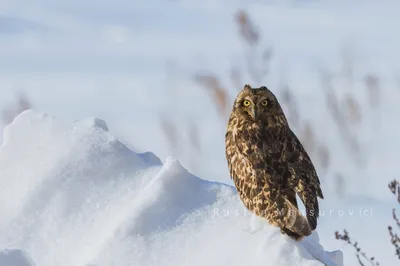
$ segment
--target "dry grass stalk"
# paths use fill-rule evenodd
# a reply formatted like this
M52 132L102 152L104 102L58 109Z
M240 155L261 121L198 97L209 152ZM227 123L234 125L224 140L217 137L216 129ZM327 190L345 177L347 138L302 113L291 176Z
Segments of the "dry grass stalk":
M194 78L197 83L201 85L209 91L211 95L212 100L213 100L215 105L218 110L220 115L221 115L224 119L227 114L228 110L228 105L229 99L227 89L223 88L218 78L214 75L206 75L196 74Z
M394 232L394 231L393 227L389 226L388 227L389 234L391 239L390 240L395 249L395 253L398 258L400 259L400 238L398 234ZM395 180L391 181L388 186L391 192L396 198L397 201L400 205L400 185L399 181ZM396 214L396 210L394 208L392 211L392 216L395 222L399 229L400 229L400 221Z
M390 241L394 247L395 248L395 252L396 256L400 259L400 237L396 234L391 226L388 227L390 237Z
M240 10L236 13L235 17L236 23L237 24L239 28L239 32L242 38L250 45L254 45L258 43L259 39L259 35L258 31L253 24L250 19L248 14L244 10Z
M362 120L362 116L359 105L355 98L351 95L349 95L349 94L345 96L344 102L346 109L345 109L347 114L348 120L349 123L350 121L350 125L356 124L360 124L361 120Z
M345 196L346 192L345 180L342 174L340 173L336 173L335 176L335 191L337 195L341 197Z
M314 133L312 126L309 122L305 122L305 123L300 132L300 136L299 137L304 146L308 153L312 154L315 150L317 145Z
M253 81L257 83L261 83L263 79L268 74L269 70L269 66L273 53L272 47L263 48L263 52L261 54L257 53L258 48L260 48L260 35L259 30L255 27L246 11L240 9L235 16L235 20L241 37L249 46L249 53L246 59L247 72Z
M340 107L339 101L337 96L334 92L331 75L324 71L323 70L321 74L322 78L322 83L325 90L325 99L328 110L332 117L339 130L342 139L347 143L346 147L350 147L351 152L355 158L359 162L361 158L360 150L360 146L357 138L353 135L351 130L348 126L348 122Z
M373 265L380 265L376 262L374 257L369 258L365 253L360 250L362 249L358 247L357 242L353 242L350 238L347 231L345 229L343 235L338 232L335 232L336 239L342 240L353 246L356 250L356 254L359 264L363 266L362 258L366 260ZM391 244L395 247L395 254L400 260L400 238L398 234L394 230L392 226L388 226L389 235ZM389 183L388 187L391 192L396 198L397 201L400 205L400 184L398 180L394 180ZM400 221L396 214L396 210L394 208L392 211L393 220L394 219L398 228L400 228Z
M322 169L327 170L330 164L330 154L329 150L325 145L321 144L318 147L318 156Z
M381 265L376 261L375 257L371 257L367 256L365 252L364 253L360 247L359 247L357 242L353 242L350 237L347 231L345 230L342 231L345 233L341 234L337 231L336 230L335 235L336 239L345 241L347 243L352 246L353 246L356 251L356 256L360 265L363 266L365 265L363 261L363 260L367 261L370 265L377 266Z
M251 54L249 54L246 61L247 63L247 70L249 75L253 81L259 82L267 75L269 67L268 67L272 54L272 49L268 48L264 50L261 57L256 54L255 46L259 45L260 35L258 31L251 21L248 14L243 10L239 10L235 15L235 20L238 27L241 38L249 45ZM225 119L228 113L230 105L229 102L229 92L221 83L219 78L212 74L196 74L193 79L204 88L206 88L210 94L213 101L221 117ZM242 74L238 67L231 68L230 79L233 85L233 87L241 89L244 85L241 78ZM257 65L258 59L261 58L261 62Z
M395 180L394 180L390 182L388 186L392 194L394 194L396 197L396 199L400 205L400 185L399 181Z
M365 85L368 92L369 103L371 107L375 108L379 106L380 106L380 82L379 78L376 74L370 73L371 74L367 74L365 78Z
M289 86L287 84L282 87L281 92L281 100L283 104L287 107L290 122L296 127L298 127L300 123L300 115L299 113L295 96ZM306 129L312 131L311 127L310 127Z
M343 78L345 82L344 86L350 91L353 87L354 89L355 73L356 73L355 68L355 51L353 46L349 43L348 43L344 45L340 51L341 65L341 72L339 73L339 77Z

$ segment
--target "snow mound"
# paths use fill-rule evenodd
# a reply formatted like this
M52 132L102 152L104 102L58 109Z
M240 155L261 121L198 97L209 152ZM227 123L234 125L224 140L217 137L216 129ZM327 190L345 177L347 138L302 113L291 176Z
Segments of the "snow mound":
M0 148L0 238L0 250L22 250L15 257L24 258L25 254L40 266L87 265L307 265L342 265L341 252L325 252L319 241L317 233L298 243L280 234L278 229L253 216L243 207L233 187L224 184L206 181L194 176L187 171L174 159L168 157L164 165L153 153L137 154L111 135L105 122L99 119L69 122L30 110L19 115L4 131L4 141ZM0 263L5 256L2 252Z
M34 265L25 253L20 250L2 250L4 251L0 251L0 266L34 266Z

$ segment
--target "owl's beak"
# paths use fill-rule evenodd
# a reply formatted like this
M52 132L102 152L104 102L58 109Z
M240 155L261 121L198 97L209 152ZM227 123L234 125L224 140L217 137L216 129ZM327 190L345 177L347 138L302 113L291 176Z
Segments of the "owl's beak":
M250 111L250 115L254 121L255 120L259 117L257 117L258 115L255 109L253 107Z

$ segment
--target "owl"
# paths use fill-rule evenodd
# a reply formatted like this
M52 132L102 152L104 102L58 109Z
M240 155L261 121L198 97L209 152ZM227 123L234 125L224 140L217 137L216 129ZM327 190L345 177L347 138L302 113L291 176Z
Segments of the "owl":
M247 209L256 215L264 218L271 224L280 228L281 232L298 241L312 233L316 229L319 212L318 197L324 199L318 176L309 156L300 142L289 126L287 119L276 97L267 87L253 88L246 84L235 100L229 120L225 137L226 157L230 174L240 198ZM306 211L304 215L299 211L296 198L296 193L305 206Z

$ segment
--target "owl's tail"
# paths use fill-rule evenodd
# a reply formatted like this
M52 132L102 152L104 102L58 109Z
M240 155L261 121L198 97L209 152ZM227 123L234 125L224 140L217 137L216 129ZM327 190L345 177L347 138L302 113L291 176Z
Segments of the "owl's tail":
M312 230L310 226L306 217L301 214L297 207L297 203L295 207L295 205L287 199L286 198L287 213L283 214L285 215L283 219L284 223L284 226L282 227L282 231L297 241L299 241L305 236L309 236L312 232Z
M287 225L287 226L284 230L285 233L296 240L296 241L300 241L304 236L309 236L312 232L312 231L310 227L306 218L300 214L296 219L293 225Z
M302 215L298 208L295 191L289 191L284 194L278 194L275 203L271 205L272 209L268 212L272 215L268 215L267 220L272 224L281 228L281 232L288 235L288 236L297 241L300 241L303 237L311 234L312 230L310 225L306 217Z

